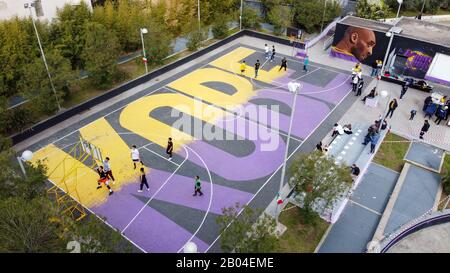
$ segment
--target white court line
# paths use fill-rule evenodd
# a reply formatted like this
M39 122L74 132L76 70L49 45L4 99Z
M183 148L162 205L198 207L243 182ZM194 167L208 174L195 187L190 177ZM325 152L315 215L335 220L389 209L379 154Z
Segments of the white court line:
M202 220L199 227L197 229L192 235L186 243L191 241L197 234L201 228L203 226L207 216L209 213L211 208L213 197L213 182L211 174L209 169L202 157L194 150L188 146L185 146L189 149L195 154L197 155L197 156L202 162L206 169L207 170L210 181L210 184L211 192L208 207ZM179 253L183 248L185 244L176 252Z
M185 162L189 157L189 152L185 149L187 157L186 155L186 157L183 161L180 166L177 167L177 168L166 180L144 205L132 219L126 226L122 231L121 233L124 234L125 231L131 224L140 214L148 205L154 198L159 192L175 174Z
M369 211L380 216L382 215L381 213L374 210L370 208L359 203L354 201L355 200L349 199L350 202Z
M325 117L321 122L316 125L316 126L304 140L303 142L299 144L295 150L288 156L287 160L289 160L306 141L317 129L336 109L351 93L351 89L349 89L347 95L345 95ZM273 173L259 189L253 196L246 204L247 207L259 193L272 178L281 168L283 166L283 162ZM209 251L209 250L216 242L221 236L223 232L222 233L217 236L217 237L210 245L206 250L205 253ZM225 230L234 222L232 221L226 226ZM243 209L238 213L237 218L242 213Z
M168 162L169 162L179 167L180 167L180 164L178 164L170 160L168 160L168 159L153 151L144 146L145 147L140 147L152 153Z

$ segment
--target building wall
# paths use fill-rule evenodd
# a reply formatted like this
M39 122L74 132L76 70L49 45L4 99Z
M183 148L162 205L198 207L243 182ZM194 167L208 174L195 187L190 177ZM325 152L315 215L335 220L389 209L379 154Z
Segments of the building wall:
M47 20L51 21L52 19L56 18L56 14L57 8L62 8L66 4L77 5L81 2L85 2L92 10L92 5L90 0L37 0L37 6L40 1L40 5L42 8L42 14L36 14L36 9L32 8L33 15L40 20ZM22 17L29 17L29 10L24 8L24 4L29 3L35 2L35 0L0 0L0 20L4 20L9 19L15 16Z

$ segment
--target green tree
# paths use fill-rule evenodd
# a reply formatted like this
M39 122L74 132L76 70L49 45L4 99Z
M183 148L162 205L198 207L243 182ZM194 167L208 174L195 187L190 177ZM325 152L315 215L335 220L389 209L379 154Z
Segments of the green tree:
M83 69L82 56L81 57L85 43L85 24L91 20L91 13L86 3L83 1L78 5L73 5L67 4L61 9L57 9L57 17L54 29L54 33L53 36L58 38L55 42L57 48L61 50L62 55L70 60L73 69Z
M193 51L197 50L201 45L207 36L207 34L205 30L204 29L200 29L200 31L196 26L198 25L194 23L194 28L188 35L188 40L186 45L188 49L188 50Z
M228 16L224 14L218 14L216 18L214 24L212 25L212 29L213 37L217 39L222 39L228 36Z
M98 23L93 22L87 24L85 32L86 36L86 41L83 52L82 58L85 63L85 69L89 74L89 78L95 86L102 88L109 86L113 81L116 74L117 63L117 59L119 55L119 46L118 41L114 34L109 32L104 26Z
M242 21L242 27L245 28L259 29L260 27L261 19L253 8L247 7L246 6L243 10Z
M388 13L388 7L382 2L379 3L381 4L374 3L370 3L366 0L361 0L357 2L356 9L356 16L363 18L375 20L386 18Z
M322 24L323 12L324 14L325 1L321 0L300 0L294 2L293 12L294 14L294 21L297 25L305 30L310 33L317 31L319 31ZM324 27L326 25L341 13L341 8L339 4L335 1L331 2L327 1L325 13Z
M234 207L224 208L222 209L223 215L217 218L217 222L220 228L221 236L221 249L227 253L231 252L242 253L265 253L273 251L276 247L277 239L275 235L276 227L275 219L265 213L261 214L261 211L254 210L246 206L242 208L243 210L239 216L240 205L236 204Z
M329 158L316 151L312 153L300 155L293 163L290 168L290 175L289 184L297 193L296 197L302 205L302 210L305 216L305 220L310 221L317 215L314 209L322 208L321 214L334 206L335 201L339 199L345 195L351 187L352 180L348 166L336 165L333 158Z
M11 252L34 253L63 252L66 240L62 239L64 235L64 225L62 224L58 209L45 197L36 198L29 200L19 197L12 197L4 199L0 199L0 252Z
M268 20L268 22L272 24L274 27L274 32L276 35L280 35L284 32L285 28L289 25L290 21L290 13L289 9L285 6L277 5L270 9L267 16Z
M55 95L51 87L47 72L44 64L42 58L35 58L32 62L28 64L24 67L23 78L18 84L22 95L33 102L31 107L39 112L47 114L53 113L58 109ZM62 56L61 52L56 49L46 53L46 58L48 66L52 79L53 85L55 88L59 103L61 104L69 92L69 86L76 78L77 72L72 70L70 61Z

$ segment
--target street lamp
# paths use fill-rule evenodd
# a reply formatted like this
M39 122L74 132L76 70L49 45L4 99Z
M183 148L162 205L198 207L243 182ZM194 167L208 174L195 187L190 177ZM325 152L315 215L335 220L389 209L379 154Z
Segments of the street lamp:
M301 84L297 82L292 81L288 83L288 88L290 92L294 94L294 100L293 102L291 114L289 128L288 133L284 158L279 188L278 196L279 200L282 200L281 195L285 174L286 165L287 161L289 146L291 132L294 116L295 115L296 103L298 92L301 87ZM280 207L282 202L277 201L277 204L276 221L278 227L279 219Z
M183 248L183 252L186 253L198 253L197 246L194 242L189 242L185 244Z
M381 71L381 75L385 74L384 73L384 67L385 67L388 56L390 49L391 46L393 41L394 35L395 34L400 34L402 31L403 30L399 27L392 27L387 33L386 31L386 36L390 38L387 49L382 65Z
M386 118L386 114L388 110L389 104L389 103L391 100L391 94L386 90L382 90L380 93L381 97L383 98L387 98L389 96L388 100L387 100L384 112L382 115L383 118L382 119L380 125L378 129L378 133L380 130L380 129L384 122Z
M143 57L143 61L145 65L146 75L148 72L147 60L146 56L144 43L143 34L147 34L148 32L149 31L145 28L140 28L140 32L142 44Z
M239 18L240 22L240 30L242 30L242 22L243 8L243 0L241 0L240 9L240 14Z
M32 11L32 6L33 8L35 4L33 3L30 4L25 2L24 7L26 9L28 8L30 12L30 15L33 25L37 39L41 54L47 73L53 93L54 93L57 104L59 111L61 111L61 107L59 101L49 70L48 66L43 49L40 39L40 38L34 19Z
M420 14L421 14L422 16L423 12L425 6L426 0L423 0L423 3Z
M20 157L17 157L18 162L23 173L25 177L27 176L26 173L23 163L25 161L31 161L31 160L33 157L33 152L29 151L30 150L25 150Z
M198 23L199 33L201 30L201 25L200 10L200 0L198 0Z
M399 4L398 11L396 17L397 19L399 16L400 11L403 1L404 0L397 0L398 4Z
M327 0L324 0L324 8L322 20L321 26L321 30L320 33L322 33L323 29L324 19L326 11L326 8Z

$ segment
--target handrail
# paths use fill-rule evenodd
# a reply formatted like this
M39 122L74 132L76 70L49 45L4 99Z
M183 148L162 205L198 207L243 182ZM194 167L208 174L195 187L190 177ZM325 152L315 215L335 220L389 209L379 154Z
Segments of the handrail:
M379 250L372 249L368 249L367 252L376 252L385 253L393 246L398 242L407 236L422 229L445 222L450 222L450 209L445 209L445 208L441 211L436 212L432 208L420 216L405 224L399 227L396 231L392 232L389 236L383 239L379 244ZM448 197L442 200L437 206L437 207L445 201L447 206L450 199L450 195Z

